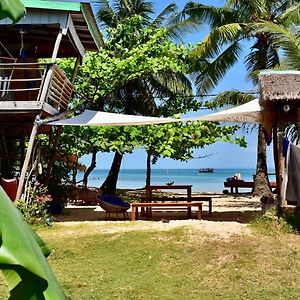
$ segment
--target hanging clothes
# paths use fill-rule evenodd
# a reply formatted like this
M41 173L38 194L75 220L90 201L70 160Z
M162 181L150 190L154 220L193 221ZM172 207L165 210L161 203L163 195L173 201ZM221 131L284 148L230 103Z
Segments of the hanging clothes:
M300 148L290 143L288 148L286 165L287 167L287 177L285 189L285 200L291 202L296 203L297 206L300 206L300 183L299 185L300 179Z

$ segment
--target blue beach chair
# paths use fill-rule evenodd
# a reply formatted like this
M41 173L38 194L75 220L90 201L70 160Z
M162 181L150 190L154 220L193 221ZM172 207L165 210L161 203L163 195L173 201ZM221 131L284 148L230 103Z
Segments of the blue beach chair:
M105 212L105 220L107 220L107 217L110 218L110 214L113 213L117 214L117 218L119 213L123 214L124 219L129 219L129 216L127 211L130 207L129 203L122 200L119 196L111 195L97 195L97 198L100 206Z

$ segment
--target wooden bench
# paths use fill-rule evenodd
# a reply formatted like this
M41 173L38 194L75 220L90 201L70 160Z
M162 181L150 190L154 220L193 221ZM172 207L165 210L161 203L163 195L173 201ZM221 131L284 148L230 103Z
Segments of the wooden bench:
M163 207L163 208L170 207L185 207L189 208L194 207L198 207L198 219L201 220L202 218L202 203L198 203L192 202L194 203L188 202L170 202L166 203L166 202L161 203L151 202L135 202L131 204L132 211L131 216L131 220L133 221L138 219L138 209L139 207L144 208ZM149 214L146 213L146 218L149 218Z
M234 180L232 181L224 182L224 187L230 187L230 193L233 193L235 188L235 193L238 193L238 188L254 188L254 183L252 180L251 182L247 181L238 180ZM270 182L270 186L271 188L275 188L277 187L276 182Z
M98 205L99 203L97 199L97 195L99 194L99 188L93 187L87 187L77 186L75 192L76 193L75 198L73 201L76 206L77 204L84 205Z
M169 201L173 202L178 201L182 202L185 201L188 203L191 201L204 202L208 202L209 206L209 216L212 216L212 197L206 196L196 196L190 197L192 198L177 196L179 197L164 197L154 196L156 197L151 197L151 200L154 201L168 202ZM146 199L147 198L142 198L142 202L151 202Z

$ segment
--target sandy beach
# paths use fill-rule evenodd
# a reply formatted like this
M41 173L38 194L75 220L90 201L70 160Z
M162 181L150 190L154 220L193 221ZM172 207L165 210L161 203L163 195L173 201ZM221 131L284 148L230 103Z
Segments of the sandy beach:
M124 221L121 216L112 215L111 220L105 222L105 212L98 206L94 206L67 205L61 215L55 215L55 221L70 227L76 226L82 222L89 223L98 230L102 227L101 231L110 232L116 232L132 230L167 230L179 227L188 227L192 230L199 230L214 235L219 238L227 238L234 234L250 234L251 232L248 226L250 221L257 216L261 214L261 205L259 199L253 197L249 194L232 195L216 194L209 194L193 193L194 196L209 195L213 197L213 212L212 216L208 216L208 203L203 202L203 220L199 221L195 219L186 219L186 211L166 212L154 212L152 221L140 220L133 222L126 220ZM168 194L174 196L173 192Z

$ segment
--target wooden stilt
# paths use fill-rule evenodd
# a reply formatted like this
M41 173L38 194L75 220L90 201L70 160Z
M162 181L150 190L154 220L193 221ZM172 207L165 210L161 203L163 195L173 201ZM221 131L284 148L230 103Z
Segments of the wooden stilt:
M285 196L284 194L285 174L285 163L283 155L283 148L284 128L284 120L280 119L278 125L279 130L278 135L278 174L279 172L277 188L278 186L278 204L283 207L286 206Z
M25 181L25 179L29 164L33 149L34 141L38 131L40 116L37 116L34 123L30 137L29 142L28 148L26 154L21 173L17 192L16 197L16 199L20 199L21 197ZM47 72L42 90L40 96L40 100L43 104L47 96L51 79L53 71L53 67L51 67ZM61 31L60 31L57 36L52 54L51 61L54 64L56 60L60 44L63 36L63 32Z
M278 137L277 126L277 122L273 127L273 155L275 170L276 179L277 187L277 193L279 192L278 188L279 182L279 167L278 160L279 156L278 145Z
M40 116L37 116L32 129L31 133L27 150L20 177L19 182L18 188L16 196L16 200L21 198L22 193L25 181L25 179L29 164L33 149L35 137L36 137L39 125L38 123L39 117Z

